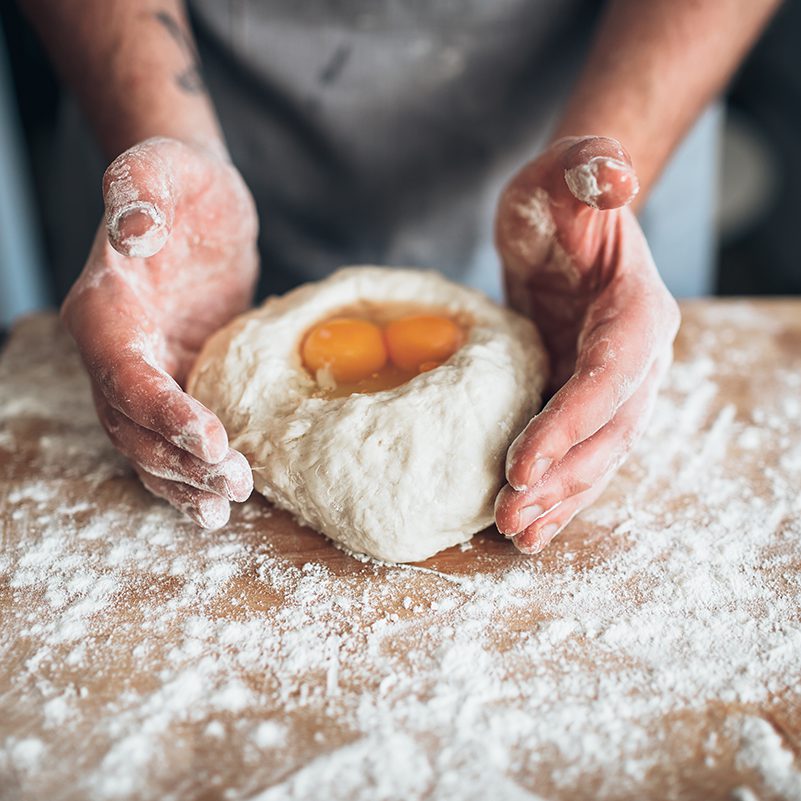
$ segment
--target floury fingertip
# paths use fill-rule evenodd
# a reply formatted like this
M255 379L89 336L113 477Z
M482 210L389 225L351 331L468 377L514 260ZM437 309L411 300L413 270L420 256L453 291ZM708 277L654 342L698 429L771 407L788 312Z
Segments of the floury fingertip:
M151 202L137 201L128 204L113 213L109 218L107 224L109 239L116 250L127 256L135 258L148 258L160 251L169 237L169 231L164 213Z
M209 496L201 499L189 515L195 522L203 528L209 530L216 530L225 526L230 518L230 505L228 501L220 497L213 496Z

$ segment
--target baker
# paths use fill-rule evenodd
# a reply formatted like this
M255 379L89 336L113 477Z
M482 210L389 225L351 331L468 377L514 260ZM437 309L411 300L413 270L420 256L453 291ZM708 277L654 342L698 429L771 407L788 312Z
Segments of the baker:
M131 461L146 486L203 525L226 518L229 502L247 497L253 482L247 460L231 448L219 419L181 388L205 339L249 305L263 259L262 291L281 291L352 261L435 267L453 278L499 296L500 284L492 242L492 217L508 302L539 325L551 361L551 400L514 441L506 461L507 484L498 496L496 522L524 550L537 551L598 496L645 427L678 325L677 307L656 268L636 215L683 137L693 128L696 153L650 219L683 243L663 265L668 282L689 265L701 272L708 239L708 166L714 158L714 127L701 118L777 4L776 0L693 2L689 0L619 0L605 4L597 21L595 3L578 0L551 2L325 2L192 0L188 12L178 0L23 0L61 74L80 101L110 165L103 180L105 212L84 267L62 309L90 375L98 414L112 441ZM81 226L81 203L62 207L65 236ZM545 212L535 219L525 199L540 198ZM60 168L81 168L78 155Z

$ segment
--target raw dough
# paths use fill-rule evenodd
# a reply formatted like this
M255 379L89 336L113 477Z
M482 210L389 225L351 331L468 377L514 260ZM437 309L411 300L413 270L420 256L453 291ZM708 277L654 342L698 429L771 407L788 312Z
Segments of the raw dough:
M437 274L408 269L353 267L341 269L322 282L307 284L236 319L207 342L190 377L188 390L219 416L228 431L232 447L242 451L252 465L256 489L280 507L290 510L299 520L352 550L388 561L418 561L469 538L492 523L494 498L502 483L506 448L541 405L541 392L547 376L546 356L533 323L495 304L477 292L451 283ZM467 341L446 363L391 390L332 399L313 396L318 386L301 364L299 346L305 332L314 324L362 301L374 303L410 303L442 309L471 321Z

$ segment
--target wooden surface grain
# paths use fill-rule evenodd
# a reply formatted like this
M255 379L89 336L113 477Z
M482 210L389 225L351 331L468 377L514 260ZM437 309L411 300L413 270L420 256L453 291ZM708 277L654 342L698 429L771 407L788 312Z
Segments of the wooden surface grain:
M160 798L209 799L345 798L674 799L801 798L801 716L798 643L801 572L801 450L801 381L801 300L696 302L684 305L676 362L657 426L591 512L577 519L552 547L535 559L521 555L494 530L479 534L468 549L453 548L416 567L357 561L255 496L238 508L224 532L200 532L145 492L99 431L76 353L52 315L29 317L14 329L0 360L0 799ZM710 627L668 617L693 617L692 603L648 599L653 587L675 582L678 594L690 596L676 572L691 563L659 554L653 544L673 528L679 548L693 547L722 570L708 574L713 593L699 601ZM723 671L732 660L732 631L714 625L731 619L733 562L715 550L716 526L742 564L742 645L759 649L725 682L703 672L704 654ZM667 653L678 653L675 676L656 656L647 664L632 634L638 625L657 626ZM598 613L608 637L581 627L582 615L593 615L581 592L604 608L603 586L621 595ZM577 610L570 638L554 639L573 597ZM738 527L760 555L755 563L736 548ZM615 614L621 619L620 649L610 648ZM732 511L745 493L751 503L741 522ZM719 619L708 609L722 597Z

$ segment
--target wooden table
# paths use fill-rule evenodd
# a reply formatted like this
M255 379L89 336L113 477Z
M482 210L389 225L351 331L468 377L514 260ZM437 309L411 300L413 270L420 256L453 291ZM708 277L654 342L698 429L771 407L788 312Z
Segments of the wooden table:
M200 532L143 490L99 430L76 354L53 316L27 318L13 331L0 363L0 799L12 799L460 799L800 799L801 783L801 301L687 303L674 368L648 435L605 495L539 558L524 558L493 530L415 567L356 561L254 496L221 532Z

